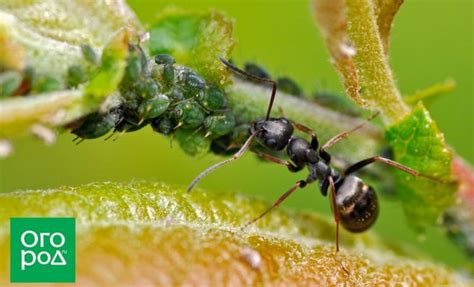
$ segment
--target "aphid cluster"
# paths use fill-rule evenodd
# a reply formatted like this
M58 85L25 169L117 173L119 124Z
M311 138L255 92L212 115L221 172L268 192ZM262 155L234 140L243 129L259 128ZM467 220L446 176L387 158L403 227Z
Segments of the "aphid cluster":
M112 130L119 135L123 133L136 131L150 124L154 131L164 135L170 135L179 130L185 137L182 141L211 141L228 134L234 130L236 123L234 115L228 107L223 90L216 86L208 83L192 69L188 67L177 65L173 57L166 54L160 54L150 60L138 45L129 44L129 54L125 74L119 88L121 96L121 104L104 113L98 112L89 115L80 121L71 132L82 139L91 139L103 136ZM190 153L196 153L194 149L185 147L184 150Z

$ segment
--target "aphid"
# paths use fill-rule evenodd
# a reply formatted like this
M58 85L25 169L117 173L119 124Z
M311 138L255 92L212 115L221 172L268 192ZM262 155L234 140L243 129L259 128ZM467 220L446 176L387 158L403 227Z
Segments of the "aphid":
M339 96L330 92L322 91L318 91L313 94L313 98L316 103L322 106L339 111L352 116L360 116L360 112L356 108L352 102L348 100L344 97Z
M168 95L172 100L177 101L181 101L185 99L183 89L179 87L175 87L171 89Z
M283 92L291 95L298 96L303 96L303 93L300 87L291 79L287 77L282 77L277 79L277 81L278 89Z
M87 80L87 76L86 72L82 66L78 65L73 65L68 68L67 75L67 83L68 87L76 87L82 83L86 82Z
M240 124L235 126L231 133L225 135L217 138L213 140L210 147L212 152L216 154L223 155L232 155L240 149L241 143L245 142L248 137L248 133L250 125L246 123Z
M139 114L142 119L150 119L158 117L164 113L168 108L170 101L169 99L166 95L160 94L157 95L151 98L146 99L139 105L138 110Z
M213 115L209 116L204 120L203 125L206 130L206 137L216 138L227 134L231 132L235 126L235 118L233 114L229 113L226 113L218 115Z
M189 68L181 68L178 73L176 79L178 85L182 86L185 91L186 91L185 96L186 98L190 98L195 96L201 93L203 93L206 87L206 82L197 74L193 70Z
M379 212L379 208L377 196L373 188L368 185L360 178L354 175L357 171L375 162L380 162L398 169L415 176L423 176L417 171L389 159L379 156L374 156L360 161L350 166L341 173L330 166L331 156L327 151L330 147L346 137L351 133L361 128L366 122L359 125L348 131L340 133L320 147L316 133L311 129L301 124L293 122L284 117L275 118L270 117L278 83L272 80L257 77L243 71L221 58L222 62L231 70L241 75L260 82L272 84L272 92L267 112L266 118L252 123L249 131L250 135L241 148L230 158L211 166L196 177L188 187L188 193L204 177L216 169L239 158L247 151L254 140L262 147L270 151L282 151L286 149L289 160L284 160L274 156L269 153L257 151L257 155L263 159L285 166L291 172L298 172L307 166L309 173L305 180L300 180L276 200L274 204L257 217L245 224L244 228L254 223L279 205L295 191L319 180L321 195L326 196L330 191L330 201L336 224L336 251L339 251L339 222L350 232L363 232L372 226L376 220ZM294 135L295 129L307 134L311 137L311 141L298 137ZM367 120L370 120L378 114L375 114Z
M77 135L77 137L82 139L79 143L84 139L92 139L100 137L106 134L111 130L121 121L122 117L122 110L121 107L112 109L110 112L104 114L98 113L100 112L93 113L87 116L79 127L72 130L73 134Z
M205 113L198 103L192 100L187 100L177 104L171 113L172 117L178 122L178 126L189 127L191 128L200 126L203 122L205 118Z
M31 93L44 93L56 91L63 89L63 85L59 80L52 76L46 75L38 75L33 78L32 86L31 89Z
M164 135L169 135L174 131L174 127L177 125L176 121L171 118L168 116L164 116L156 119L151 122L152 129L156 132L160 133Z
M162 76L163 81L169 85L173 83L174 79L175 73L173 65L176 61L175 60L171 55L165 54L160 54L155 57L155 63L158 65L162 65L161 78Z
M127 108L122 106L121 109L121 115L120 122L119 120L115 126L114 131L115 132L122 132L121 134L125 133L126 132L133 132L141 129L146 126L149 122L147 119L143 120L140 116L136 110L130 109Z
M177 61L171 55L167 54L160 54L156 56L155 57L155 63L159 65L172 64L173 64Z
M226 98L224 97L224 93L222 90L215 86L208 86L205 93L200 93L197 97L198 102L206 109L212 111L221 110L226 108L227 104Z
M249 62L246 62L244 68L245 72L254 76L259 77L257 78L271 79L271 77L269 73L261 66L257 64ZM252 80L257 80L255 79L249 79ZM247 79L249 78L247 77L246 77Z
M14 94L14 93L20 86L22 81L22 77L20 73L13 71L9 71L0 74L0 98L9 97Z
M95 51L90 45L84 44L85 45L81 45L81 48L82 54L85 60L94 65L97 65L99 60L97 53Z

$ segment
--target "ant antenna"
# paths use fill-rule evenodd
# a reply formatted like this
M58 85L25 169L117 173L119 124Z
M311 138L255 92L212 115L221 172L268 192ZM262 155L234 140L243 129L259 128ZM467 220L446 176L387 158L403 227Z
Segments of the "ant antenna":
M235 153L232 157L228 159L215 164L202 172L195 178L189 186L187 190L188 193L197 185L199 181L211 172L220 167L224 165L240 158L248 149L252 141L256 135L259 131L256 131L248 138L244 144L237 153Z
M266 119L267 120L269 119L273 104L276 95L277 85L276 81L269 79L263 78L253 75L238 68L226 60L222 57L219 57L220 61L230 69L234 72L241 75L253 80L272 84L272 92L267 112Z

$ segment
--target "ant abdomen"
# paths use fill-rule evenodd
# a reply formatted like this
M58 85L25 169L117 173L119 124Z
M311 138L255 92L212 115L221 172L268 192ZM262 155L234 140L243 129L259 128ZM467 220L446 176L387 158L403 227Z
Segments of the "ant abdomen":
M338 185L336 196L336 207L337 207L342 225L348 230L352 232L363 232L372 226L378 217L379 209L377 196L373 188L366 184L358 177L350 175L344 178L343 182Z

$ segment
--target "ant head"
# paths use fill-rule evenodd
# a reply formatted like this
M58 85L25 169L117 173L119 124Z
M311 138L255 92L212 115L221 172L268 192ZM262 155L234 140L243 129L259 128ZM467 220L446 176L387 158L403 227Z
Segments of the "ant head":
M373 188L366 184L359 178L355 176L346 176L340 185L338 185L336 196L336 206L340 215L342 225L348 230L352 232L363 232L372 226L378 217L379 209L377 196Z
M259 143L264 146L272 150L277 151L283 150L288 143L292 135L294 130L293 126L290 121L285 118L271 118L267 120L260 120L253 123L250 128L250 133L252 134L256 133L256 138Z

